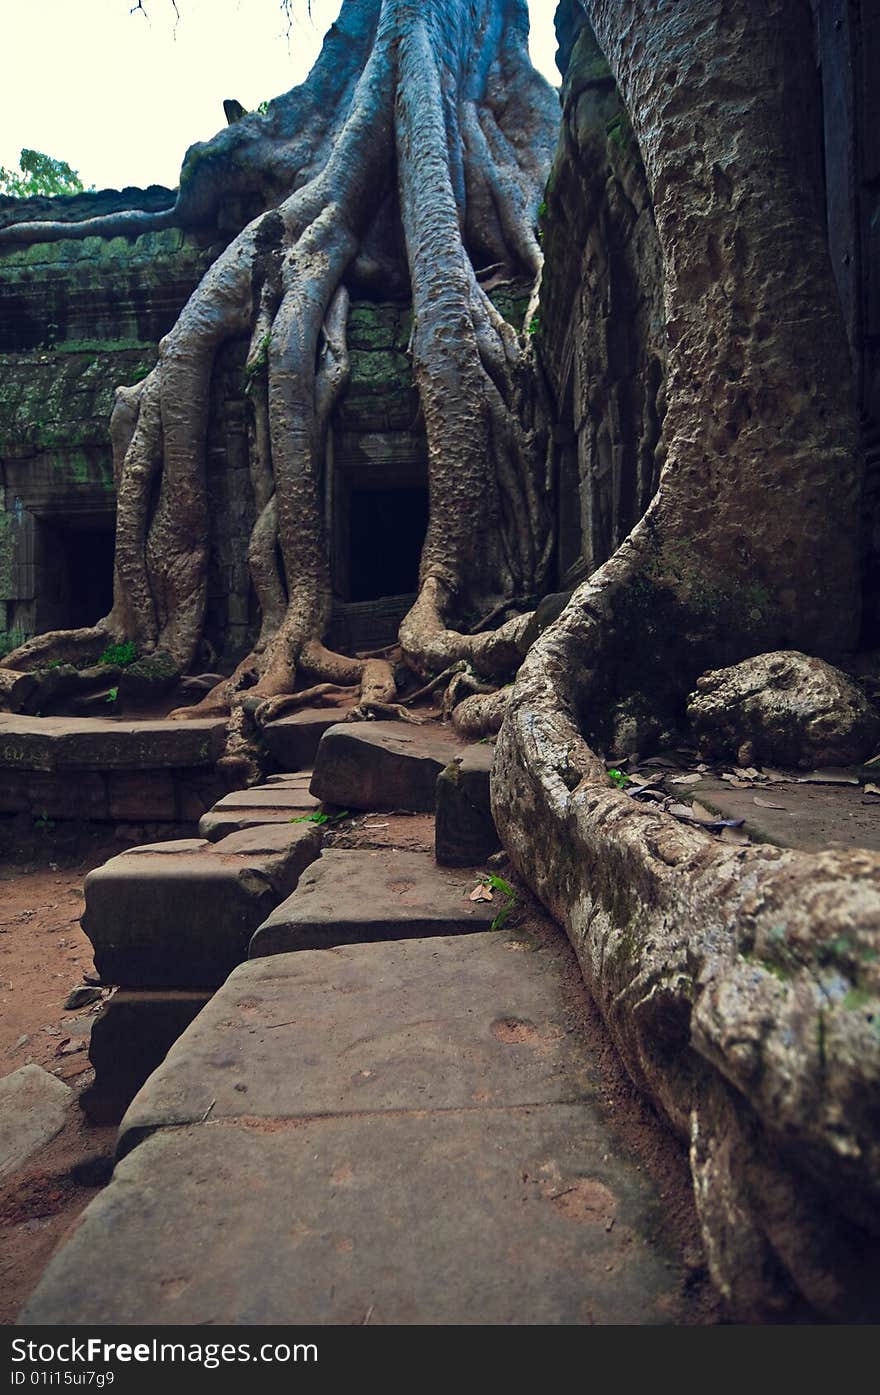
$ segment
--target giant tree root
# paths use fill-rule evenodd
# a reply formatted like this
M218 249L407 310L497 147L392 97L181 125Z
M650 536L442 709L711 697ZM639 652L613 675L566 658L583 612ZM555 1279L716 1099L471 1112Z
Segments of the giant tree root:
M486 635L466 633L474 615L502 616L514 597L541 593L554 551L550 441L531 390L529 337L506 322L479 281L487 266L502 267L537 290L543 259L534 226L558 128L558 102L529 62L525 0L346 0L307 83L188 155L174 217L186 225L244 181L267 205L219 255L161 343L157 365L140 384L118 390L111 428L117 496L114 618L142 656L161 650L184 673L196 659L205 621L209 551L205 445L215 359L225 341L248 335L249 463L256 512L247 557L262 624L252 652L231 677L180 718L230 712L229 769L242 769L254 759L253 713L261 723L284 708L303 681L360 686L359 714L403 714L388 667L331 654L322 643L332 615L332 584L325 530L323 476L328 425L350 373L346 337L350 290L368 285L410 289L413 312L412 359L427 441L430 511L418 601L404 625L407 657L425 677L464 658L483 676L504 681L522 657L523 616ZM69 234L66 225L17 226L0 244ZM45 662L58 658L63 637L40 651ZM151 224L141 215L120 224L136 231Z
M583 646L599 629L576 594L566 613L534 645L521 669L498 742L492 805L500 836L516 867L568 932L586 980L631 1076L689 1145L695 1190L711 1275L736 1315L753 1321L780 1312L795 1293L828 1319L875 1320L880 1300L880 1032L880 855L863 851L808 854L766 846L731 847L617 791L577 727L575 700Z

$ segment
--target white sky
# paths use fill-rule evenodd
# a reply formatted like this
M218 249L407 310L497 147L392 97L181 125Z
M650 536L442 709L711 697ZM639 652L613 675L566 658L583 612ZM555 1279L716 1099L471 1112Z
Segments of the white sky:
M308 19L306 0L300 0L289 40L278 0L177 0L180 17L176 25L172 0L143 0L148 16L130 12L133 0L0 0L0 51L3 55L3 114L0 129L0 165L17 168L20 150L27 146L68 162L86 183L101 188L156 183L175 188L185 149L195 141L207 139L225 124L221 101L231 96L250 109L301 82L317 55L323 34L337 16L342 0L312 0L312 19ZM556 0L530 0L533 61L556 86L554 21Z

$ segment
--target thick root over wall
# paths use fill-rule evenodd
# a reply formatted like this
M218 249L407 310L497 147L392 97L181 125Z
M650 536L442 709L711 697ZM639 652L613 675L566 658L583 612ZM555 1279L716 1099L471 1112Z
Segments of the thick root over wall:
M613 557L576 591L564 614L536 641L519 672L497 746L492 801L499 833L517 868L568 931L586 979L631 1075L688 1143L711 1274L739 1317L766 1320L798 1298L831 1319L876 1320L880 1299L880 857L868 852L806 854L765 846L732 847L614 790L591 746L609 729L608 708L640 698L680 711L699 673L764 650L794 646L827 656L854 640L859 612L855 532L860 466L849 365L819 208L785 114L813 80L809 9L791 0L769 0L760 7L712 0L660 7L643 0L595 0L586 7L633 122L651 189L663 259L669 358L661 485L647 513Z

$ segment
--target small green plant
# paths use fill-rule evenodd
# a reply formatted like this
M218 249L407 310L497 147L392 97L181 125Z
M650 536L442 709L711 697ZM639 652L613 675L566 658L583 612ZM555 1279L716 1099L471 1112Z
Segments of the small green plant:
M34 828L43 834L47 834L53 831L55 826L54 821L49 818L47 811L43 811L34 818Z
M535 315L529 324L527 332L529 336L534 336L540 331L540 315Z
M109 688L105 701L108 703L113 703L117 702L119 690L117 686Z
M502 928L516 902L517 897L515 889L504 878L492 873L487 873L480 879L483 885L490 887L494 891L499 891L507 898L506 902L492 921L490 928L495 931Z
M608 778L619 788L625 788L627 784L631 782L631 777L624 772L617 769L612 769L607 771Z
M118 667L125 667L133 663L137 657L134 643L130 639L122 642L109 645L99 657L97 662L102 665Z
M345 810L332 815L323 812L316 812L290 820L291 823L309 822L320 826L329 825L334 825L340 822L344 819L350 817L349 811Z

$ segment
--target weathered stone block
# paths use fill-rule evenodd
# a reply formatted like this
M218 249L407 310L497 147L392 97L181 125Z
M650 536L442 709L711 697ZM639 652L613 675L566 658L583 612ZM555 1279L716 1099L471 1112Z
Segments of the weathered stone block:
M29 1064L0 1080L0 1176L13 1172L60 1132L72 1094L71 1088L36 1064Z
M287 771L298 771L312 768L320 741L327 730L338 723L340 715L336 709L304 709L291 715L267 724L262 733L264 743L280 768Z
M494 746L487 742L468 747L459 761L452 762L438 777L436 789L435 853L437 862L449 866L473 866L479 864L501 847L491 812L490 783Z
M438 867L429 853L382 850L329 850L304 874L297 889L264 920L252 939L249 953L251 958L293 950L437 935L464 934L486 929L501 909L500 900L474 902L468 896L477 884L477 873L469 876Z
M102 775L85 771L53 773L38 771L28 775L26 782L27 809L35 816L45 815L51 818L98 820L109 818L106 782Z
M450 761L463 752L464 744L447 729L432 725L417 727L395 722L343 723L331 727L322 738L315 761L311 792L324 803L355 809L393 810L397 809L415 812L434 812L437 777Z
M94 1022L90 1040L89 1058L95 1070L95 1081L80 1097L81 1108L94 1124L116 1123L143 1084L162 1061L170 1048L211 998L209 992L164 990L160 992L120 990L107 1003Z
M167 771L134 771L130 772L111 772L107 777L108 811L110 819L139 821L148 820L173 821L177 818L175 784L172 774Z
M292 893L304 868L319 854L322 831L312 823L286 826L267 826L230 836L213 845L197 838L149 845L127 851L89 874L85 882L86 907L81 923L94 948L95 965L105 982L134 987L210 988L220 985L234 966L246 957L249 938L274 906Z
M287 825L318 810L320 806L319 801L309 793L307 786L309 776L299 777L284 777L285 781L233 792L225 796L200 819L199 835L215 842L229 834L269 824Z
M251 960L236 969L132 1103L120 1129L119 1152L124 1155L149 1131L201 1121L210 1105L212 1121L238 1117L291 1119L320 1114L465 1108L487 1101L512 1107L580 1101L595 1093L589 1051L582 1035L569 1032L565 977L568 952L562 941L552 947L528 932L482 933L347 946L332 954L318 950ZM290 1061L308 1062L307 1069L290 1070Z
M0 713L0 767L49 771L74 770L140 770L213 765L222 752L226 725L224 718L185 722L155 721L131 722L110 720L51 717L41 718Z

